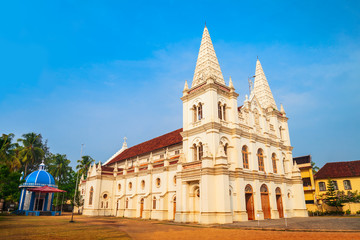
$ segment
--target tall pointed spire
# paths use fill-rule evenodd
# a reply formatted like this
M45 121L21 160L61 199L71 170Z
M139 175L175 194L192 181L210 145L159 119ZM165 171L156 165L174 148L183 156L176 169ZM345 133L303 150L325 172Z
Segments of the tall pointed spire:
M206 76L210 76L214 77L216 81L220 83L225 84L225 82L216 55L210 36L208 29L205 25L197 61L194 75L192 85L192 87L196 86L206 81Z
M270 107L277 109L277 107L271 91L267 80L263 70L260 62L259 59L257 59L255 75L254 86L253 91L255 95L260 103L261 107L265 108Z

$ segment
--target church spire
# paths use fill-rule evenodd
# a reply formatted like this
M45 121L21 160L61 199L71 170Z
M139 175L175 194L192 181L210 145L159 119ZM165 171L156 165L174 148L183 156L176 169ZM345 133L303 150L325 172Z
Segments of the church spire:
M253 90L255 95L260 103L261 107L265 108L270 107L277 109L277 107L271 91L267 80L265 74L263 70L260 62L259 59L257 59L255 75L254 86Z
M194 75L192 85L192 87L196 86L206 81L206 76L211 76L215 78L214 80L220 83L225 84L225 82L216 55L210 36L208 29L207 29L206 24L204 29L200 48L197 61Z

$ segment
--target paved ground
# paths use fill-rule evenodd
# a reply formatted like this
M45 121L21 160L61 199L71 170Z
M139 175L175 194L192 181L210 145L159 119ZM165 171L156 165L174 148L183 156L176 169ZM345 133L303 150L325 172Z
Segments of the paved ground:
M280 219L276 219L257 221L240 222L226 225L221 225L221 227L239 228L254 229L272 229L291 230L328 231L360 231L360 217L309 217L307 218L298 218Z
M194 224L174 224L173 222L163 221L133 219L129 219L110 217L92 217L75 215L75 223L69 223L70 215L52 217L18 216L0 217L0 239L130 239L154 239L158 240L167 239L189 239L194 240L219 239L223 240L232 239L244 239L248 240L257 239L274 239L278 240L285 239L287 240L292 239L300 240L339 239L343 240L348 239L360 239L360 228L359 226L360 218L345 218L325 217L303 218L289 219L289 224L287 229L284 228L284 220L268 220L260 221L260 226L261 230L256 230L258 222L254 221L224 225L205 226ZM317 229L326 230L322 232L316 231ZM302 228L310 230L293 230ZM24 227L28 230L23 231Z

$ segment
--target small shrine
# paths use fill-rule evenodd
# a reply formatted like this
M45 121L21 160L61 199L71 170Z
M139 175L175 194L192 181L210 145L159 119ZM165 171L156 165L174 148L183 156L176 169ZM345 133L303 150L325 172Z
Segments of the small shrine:
M33 215L37 216L44 215L50 215L54 216L57 215L61 215L61 211L52 211L52 205L54 197L54 193L58 192L67 192L56 188L55 181L52 175L45 171L45 164L42 162L39 167L39 170L33 172L28 175L25 180L25 183L19 186L21 190L19 205L19 211L25 212L25 215Z

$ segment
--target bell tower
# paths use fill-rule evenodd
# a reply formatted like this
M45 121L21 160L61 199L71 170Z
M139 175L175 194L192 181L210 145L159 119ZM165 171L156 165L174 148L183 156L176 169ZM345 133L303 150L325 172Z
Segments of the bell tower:
M229 193L229 166L231 162L230 148L233 146L231 135L231 128L234 128L238 121L237 114L237 99L238 95L235 91L231 78L230 78L228 87L225 83L217 57L207 28L205 25L191 88L187 87L189 83L185 82L182 99L183 103L183 148L184 158L182 168L182 187L178 186L178 193L184 196L180 198L184 201L191 198L193 184L198 184L199 193L199 209L191 209L197 204L190 202L182 204L182 211L186 212L190 212L188 217L184 213L182 221L192 221L209 224L217 222L226 223L232 222ZM197 177L189 178L184 176L189 174ZM200 211L198 215L192 215L193 210L195 212Z

